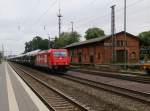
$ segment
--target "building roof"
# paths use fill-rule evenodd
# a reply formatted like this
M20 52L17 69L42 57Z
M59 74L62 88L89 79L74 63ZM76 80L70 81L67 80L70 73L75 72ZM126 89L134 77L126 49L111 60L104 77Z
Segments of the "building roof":
M100 42L106 39L111 37L111 35L109 35L101 37L88 40L80 42L77 42L66 46L65 48L68 48L78 46L92 43L99 42ZM140 38L138 37L126 32L126 34L132 37L134 37L138 39ZM122 31L117 33L116 34L116 35L124 33L124 31Z

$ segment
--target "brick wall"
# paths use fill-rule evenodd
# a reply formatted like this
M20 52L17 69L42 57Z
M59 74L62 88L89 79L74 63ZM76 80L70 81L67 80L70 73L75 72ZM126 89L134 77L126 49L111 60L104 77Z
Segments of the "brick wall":
M72 62L77 63L81 62L83 64L92 64L90 63L97 64L108 64L112 62L112 54L111 37L110 37L108 38L107 38L103 41L101 41L96 43L88 44L84 44L84 45L71 48L68 49L71 50L72 50L73 54L72 58ZM131 34L127 35L127 45L126 49L127 53L127 59L128 63L138 63L139 61L139 55L140 49L139 42L140 42L138 38L132 36L133 35L129 35ZM121 54L121 56L116 56L116 58L118 61L122 59L124 60L124 54L122 54L124 50L124 34L122 33L116 35L116 41L117 47L114 48L115 51L119 54ZM109 44L105 46L106 43L108 43Z

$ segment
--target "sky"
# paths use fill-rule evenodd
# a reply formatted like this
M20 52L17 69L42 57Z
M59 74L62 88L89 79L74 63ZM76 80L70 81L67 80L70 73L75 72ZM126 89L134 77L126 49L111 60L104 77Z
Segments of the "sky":
M32 40L32 38L36 36L40 36L44 38L48 38L49 34L52 38L58 35L58 18L57 16L59 7L60 5L62 17L62 32L71 32L71 21L75 22L74 23L74 30L82 35L81 40L84 40L84 36L85 32L88 28L94 27L98 27L104 30L107 35L111 33L111 6L115 4L115 14L116 32L123 31L124 29L124 0L0 0L0 51L3 43L3 46L5 51L5 55L14 54L18 54L23 52L25 47L24 43L28 41ZM141 32L150 30L150 0L127 0L127 32L132 34L137 35Z

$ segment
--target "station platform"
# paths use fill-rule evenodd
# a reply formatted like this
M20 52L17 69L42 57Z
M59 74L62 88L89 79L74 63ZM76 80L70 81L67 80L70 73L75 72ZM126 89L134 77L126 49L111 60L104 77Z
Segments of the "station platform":
M26 84L17 74L10 66L7 62L2 62L4 63L0 64L0 111L49 111L49 110L43 103L34 93Z

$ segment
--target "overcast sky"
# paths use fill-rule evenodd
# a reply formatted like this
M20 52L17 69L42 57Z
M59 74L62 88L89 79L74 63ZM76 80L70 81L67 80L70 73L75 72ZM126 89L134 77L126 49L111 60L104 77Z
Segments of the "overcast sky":
M16 54L20 53L24 51L24 42L31 40L34 36L38 35L44 37L42 38L47 38L49 33L53 37L58 35L58 20L57 16L59 3L58 2L59 0L0 0L0 48L3 43L7 55L10 54ZM63 16L62 21L62 31L71 31L71 25L70 21L74 21L74 29L78 32L83 36L86 30L91 27L98 27L104 30L106 34L110 34L110 14L111 10L109 6L116 5L116 32L123 31L123 14L124 0L60 0L60 2L61 12ZM137 35L139 33L143 31L150 30L150 0L127 0L127 30L129 33ZM45 25L45 30L43 29Z

